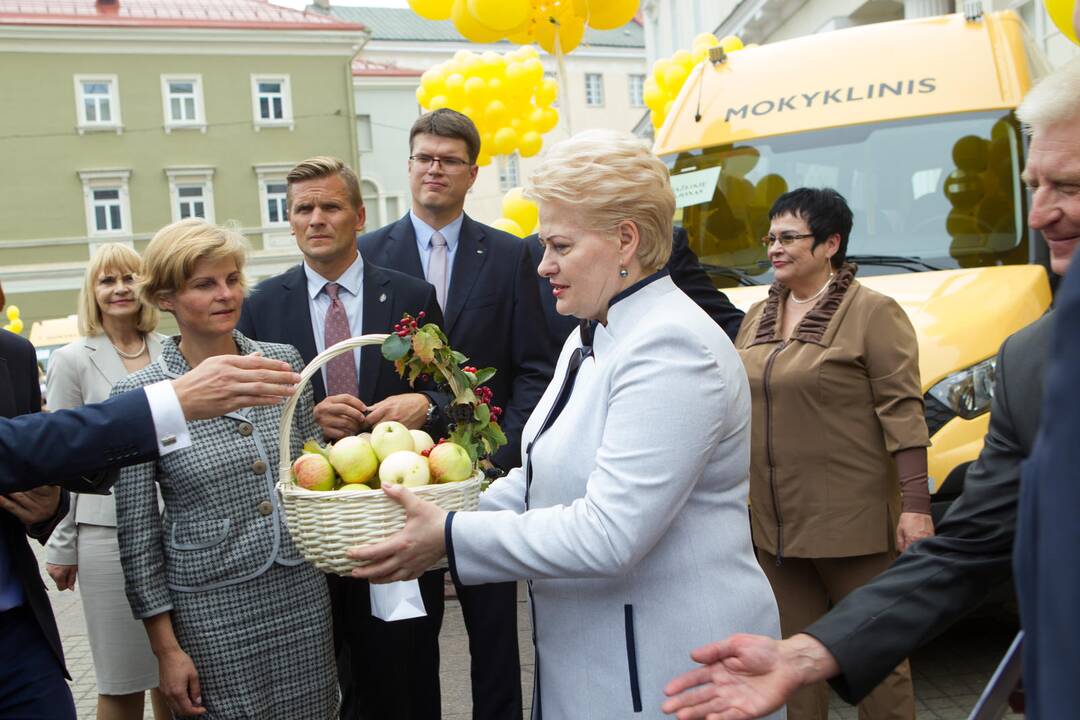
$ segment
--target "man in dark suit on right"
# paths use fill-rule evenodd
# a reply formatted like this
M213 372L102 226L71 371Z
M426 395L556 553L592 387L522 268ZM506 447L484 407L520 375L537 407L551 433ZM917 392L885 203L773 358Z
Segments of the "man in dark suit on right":
M663 708L683 720L715 714L734 720L757 717L779 707L798 687L827 679L842 698L854 703L867 694L897 662L953 624L1010 575L1015 542L1018 588L1025 631L1031 631L1024 648L1025 686L1034 690L1026 716L1053 719L1072 716L1079 702L1077 681L1080 660L1075 611L1080 590L1075 560L1080 494L1078 489L1076 365L1062 366L1062 358L1053 358L1057 372L1041 406L1044 371L1050 351L1051 323L1056 328L1058 349L1076 362L1076 277L1070 277L1058 301L1064 306L1009 337L999 351L989 428L982 451L967 473L963 493L939 524L936 536L915 543L881 575L852 593L807 630L782 641L741 634L693 651L692 658L705 665L674 680L666 690L674 696ZM1032 138L1023 178L1032 193L1028 224L1045 236L1054 273L1066 274L1080 240L1080 64L1078 57L1031 89L1017 113ZM1035 446L1036 459L1031 467L1020 468ZM1041 415L1047 418L1043 436L1036 447ZM1018 509L1024 520L1017 532Z
M504 409L500 422L509 442L491 458L496 467L506 471L521 464L520 431L552 377L553 357L537 290L537 275L523 240L471 219L464 211L465 198L476 179L480 137L471 119L450 109L442 109L423 114L410 129L408 170L412 202L410 212L398 221L361 237L358 244L365 259L433 283L446 320L444 328L452 347L468 356L470 366L496 368L496 375L487 383L493 392L493 404ZM517 636L516 586L513 582L457 588L470 644L473 716L479 720L516 720L523 716ZM425 593L424 600L432 625L429 654L437 661L444 596Z

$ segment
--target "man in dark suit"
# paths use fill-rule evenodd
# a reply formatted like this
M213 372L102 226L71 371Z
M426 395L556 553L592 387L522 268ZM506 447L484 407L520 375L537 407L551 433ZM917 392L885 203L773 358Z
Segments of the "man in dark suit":
M782 641L740 634L694 651L691 657L705 665L672 681L667 692L679 695L663 706L684 720L727 711L730 718L756 717L777 708L800 686L827 679L844 699L854 704L876 686L897 662L947 628L1010 576L1022 488L1024 529L1034 534L1063 524L1074 539L1080 504L1073 465L1050 462L1059 473L1053 481L1062 484L1039 504L1042 487L1029 488L1030 471L1020 467L1033 450L1041 416L1067 437L1061 438L1075 457L1075 406L1040 405L1052 325L1069 328L1068 337L1075 344L1075 317L1056 319L1059 309L1010 336L999 351L989 427L982 452L967 472L963 493L939 524L936 536L915 543L885 572L850 595L802 633ZM1045 79L1027 95L1017 113L1032 136L1024 179L1032 193L1028 225L1042 233L1050 249L1051 270L1063 276L1068 269L1080 238L1080 195L1063 187L1080 183L1080 98L1073 90L1080 82L1080 60L1074 60ZM1076 544L1059 544L1065 537L1020 544L1016 550L1023 625L1035 628L1036 640L1025 640L1025 684L1036 689L1036 703L1055 697L1029 717L1063 718L1076 709L1076 636L1064 630L1073 627L1078 588L1073 558ZM1071 377L1046 392L1059 404L1073 385ZM1056 582L1065 586L1043 595L1041 589ZM1047 575L1032 569L1052 565ZM1063 512L1057 524L1048 516ZM1029 612L1036 606L1048 616ZM1064 611L1054 617L1053 606Z
M290 225L305 261L280 275L262 281L245 303L238 329L252 339L294 345L307 363L336 341L361 334L389 332L402 315L425 313L425 319L442 325L442 315L432 286L421 280L361 259L355 240L366 219L357 175L337 158L314 157L300 163L287 175ZM385 623L371 615L368 582L328 576L334 616L335 639L343 696L342 717L372 719L438 716L438 664L432 661L426 643L431 621L426 618ZM384 360L377 345L333 359L311 380L316 403L315 415L327 438L333 440L363 431L384 420L400 421L411 429L427 428L437 437L445 427L439 408L447 398L431 389L416 393L395 371L392 364ZM442 591L438 578L428 581L430 592ZM393 668L393 672L379 672L377 668Z
M479 134L468 117L446 108L422 115L411 128L408 170L413 207L405 217L359 239L360 252L369 260L429 281L435 286L446 321L444 328L453 347L468 356L470 365L497 369L490 383L494 404L505 409L500 423L509 441L491 460L504 471L520 464L520 436L523 427L553 373L551 348L537 291L535 269L524 240L477 222L464 213L464 200L478 173ZM516 587L512 582L491 585L457 588L470 641L474 717L489 720L521 717L520 671L517 644ZM429 653L438 657L437 633L442 620L442 594L424 596L428 612L435 623Z
M733 305L724 293L720 291L713 285L698 259L689 246L687 233L684 228L675 226L673 234L671 255L666 267L677 287L690 297L722 328L733 342L736 338L745 313ZM538 275L542 307L556 359L569 333L579 325L575 317L561 315L557 312L550 284L547 279ZM533 234L525 238L534 268L539 266L543 256L543 250L537 235Z

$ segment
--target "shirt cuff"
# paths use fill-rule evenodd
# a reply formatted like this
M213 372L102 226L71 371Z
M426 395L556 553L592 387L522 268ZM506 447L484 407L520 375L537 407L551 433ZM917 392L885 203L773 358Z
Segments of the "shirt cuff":
M449 511L445 521L444 529L445 547L449 570L454 583L459 586L461 585L460 578L458 577L455 559L453 549L452 524L455 515L455 511Z
M180 402L170 381L162 381L144 387L153 420L159 454L163 456L175 451L189 447L192 443L190 435Z

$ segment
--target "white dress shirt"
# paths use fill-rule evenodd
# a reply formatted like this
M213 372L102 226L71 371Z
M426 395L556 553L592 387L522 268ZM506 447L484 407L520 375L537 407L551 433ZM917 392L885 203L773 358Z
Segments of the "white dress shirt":
M163 381L144 387L152 417L160 455L166 455L177 450L190 447L192 443L185 416L171 381Z
M331 304L330 296L322 290L328 282L335 282L340 286L338 298L344 307L349 321L350 334L355 337L363 334L363 300L362 296L363 280L363 259L358 253L354 262L334 281L322 277L305 262L303 267L307 280L309 300L309 308L316 348L320 354L325 348L325 319ZM360 349L354 350L354 362L358 374L360 366ZM324 386L326 382L326 370L325 365L321 370Z
M453 267L464 217L463 213L450 223L441 228L433 228L417 217L410 208L409 215L412 222L423 269L425 274L425 280L431 282L429 271L429 263L432 250L431 237L437 231L442 234L447 244L447 294L452 283Z

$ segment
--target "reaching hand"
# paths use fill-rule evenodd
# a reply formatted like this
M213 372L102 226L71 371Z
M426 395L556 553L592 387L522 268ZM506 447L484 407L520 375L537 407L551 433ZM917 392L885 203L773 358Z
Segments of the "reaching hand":
M292 394L300 378L286 362L264 358L257 353L249 355L220 355L206 359L195 368L172 382L186 420L209 419L246 407L277 404Z
M903 552L912 544L921 539L934 536L934 528L931 515L923 513L903 512L899 518L896 534L896 542L898 551Z
M806 635L797 635L784 641L762 636L740 634L692 651L691 658L704 666L677 677L666 686L665 693L673 697L663 704L662 709L666 714L674 714L681 720L748 720L766 715L779 709L797 688L824 679L839 672L835 660L818 640Z
M339 394L327 397L315 406L314 411L315 420L322 430L324 437L328 440L335 441L347 436L357 435L366 425L365 415L368 409L366 405L354 396L347 394Z
M352 576L378 584L418 578L446 554L444 531L447 512L434 504L423 500L406 488L395 485L384 484L382 488L386 495L402 506L406 513L406 523L403 529L386 540L373 545L350 548L346 554L350 559L370 563L353 569Z
M206 714L206 709L201 703L201 693L198 675L192 659L184 652L178 648L159 657L159 686L176 715L183 717Z
M78 565L63 565L51 563L46 563L46 570L49 575L54 581L58 591L69 590L74 590L77 576Z
M59 487L43 485L25 491L12 493L5 495L0 495L0 508L9 512L26 525L32 525L50 520L56 513L60 502L61 494Z

